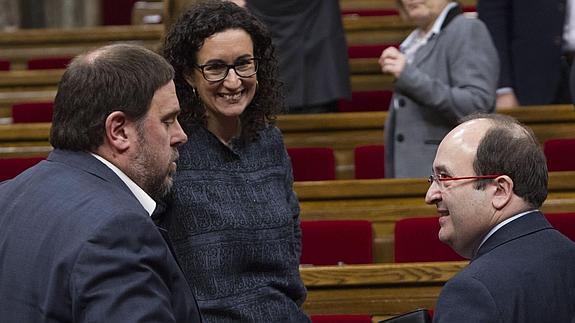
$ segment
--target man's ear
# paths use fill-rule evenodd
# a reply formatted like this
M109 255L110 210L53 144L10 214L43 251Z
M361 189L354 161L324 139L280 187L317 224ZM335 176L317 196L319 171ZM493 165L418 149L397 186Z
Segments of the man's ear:
M511 200L513 194L513 189L514 185L512 180L508 175L503 175L494 179L495 191L494 196L493 194L492 204L495 209L500 210L504 208Z
M106 139L114 150L122 152L128 149L130 145L130 140L133 132L132 127L133 127L132 123L128 121L126 116L124 112L119 111L115 111L110 113L106 119L105 123Z

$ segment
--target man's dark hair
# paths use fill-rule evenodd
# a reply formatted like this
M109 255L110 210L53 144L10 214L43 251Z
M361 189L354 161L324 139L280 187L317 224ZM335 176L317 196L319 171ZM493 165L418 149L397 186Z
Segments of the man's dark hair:
M509 176L514 184L513 192L535 208L539 208L547 198L548 175L545 156L536 137L531 129L526 127L510 116L495 114L476 114L463 119L462 122L480 118L489 120L493 125L485 134L479 144L473 166L476 174L481 175L501 174ZM487 181L483 180L476 183L476 189L483 189Z
M173 69L162 56L140 46L124 44L117 44L103 47L77 57L73 60L62 77L55 100L53 117L50 138L50 142L54 148L78 151L93 151L102 144L105 136L105 120L112 111L123 111L129 119L135 122L141 121L148 111L155 91L173 79L174 75Z
M278 66L270 33L263 23L245 9L227 1L203 1L189 8L172 26L165 39L163 50L163 54L175 69L175 81L177 93L181 108L180 119L183 125L206 125L206 111L203 103L185 79L186 75L191 75L197 62L197 55L207 38L217 33L230 29L240 29L246 31L250 36L253 43L254 55L258 60L257 78L258 82L255 97L240 117L241 123L241 138L247 140L257 137L257 132L264 128L267 122L273 122L277 113L283 110L282 99L280 92L280 83L277 77Z

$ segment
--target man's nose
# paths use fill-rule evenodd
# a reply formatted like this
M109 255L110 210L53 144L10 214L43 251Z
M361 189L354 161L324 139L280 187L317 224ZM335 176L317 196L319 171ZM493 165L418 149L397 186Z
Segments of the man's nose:
M425 198L425 202L428 204L435 204L440 201L441 201L441 191L438 184L434 181L432 181L427 191Z

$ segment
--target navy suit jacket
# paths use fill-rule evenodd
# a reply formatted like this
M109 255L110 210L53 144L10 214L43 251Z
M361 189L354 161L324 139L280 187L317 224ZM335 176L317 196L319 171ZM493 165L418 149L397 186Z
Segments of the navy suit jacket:
M503 323L547 323L570 322L575 314L575 244L552 227L542 214L535 211L511 222L496 231L480 248L471 263L444 286L439 297L434 315L434 322L472 323L476 322Z
M566 0L478 0L477 7L478 16L487 25L499 53L501 68L499 79L499 87L512 87L521 105L550 104L556 96L562 76L562 61L561 61L566 4Z
M113 171L88 153L54 150L47 159L11 180L0 183L0 322L201 322L195 299L179 267L151 218L129 189Z

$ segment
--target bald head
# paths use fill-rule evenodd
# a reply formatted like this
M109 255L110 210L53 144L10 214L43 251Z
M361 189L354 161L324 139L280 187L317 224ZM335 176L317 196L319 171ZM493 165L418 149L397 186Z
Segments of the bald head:
M532 207L540 207L546 198L548 177L545 157L537 139L530 128L526 127L510 116L495 114L477 114L463 119L461 124L454 129L445 137L444 141L452 141L456 145L460 145L463 152L474 151L473 169L476 175L499 174L504 174L510 177L514 183L514 193L521 198ZM478 189L482 189L486 181L478 181L476 185Z

